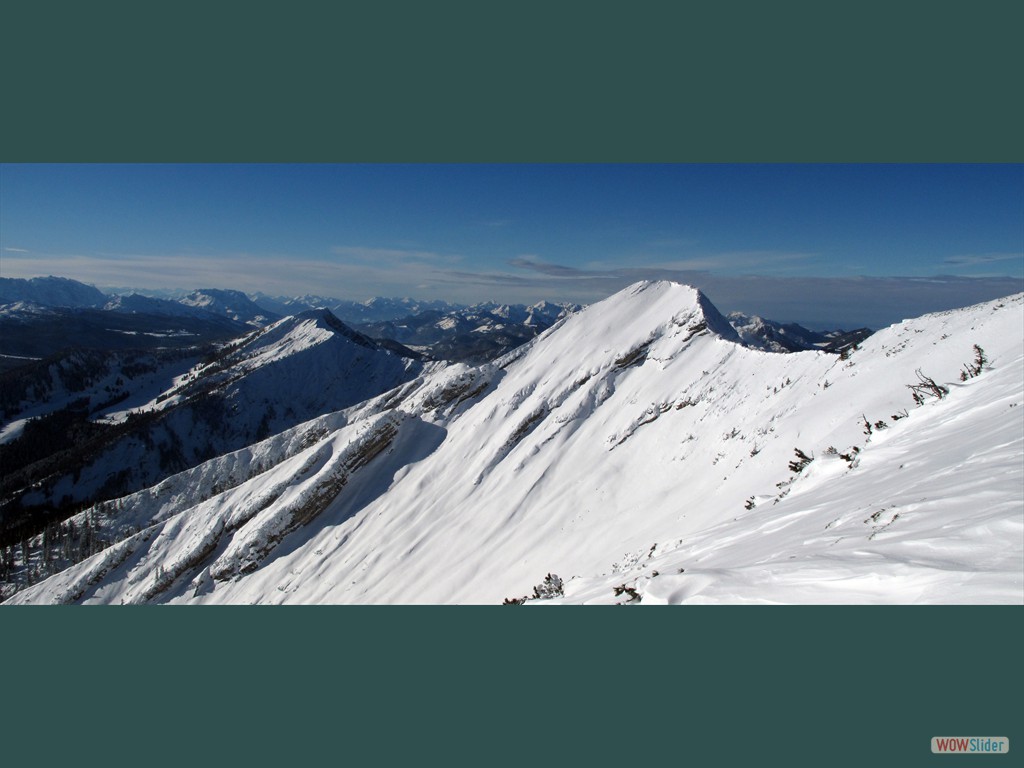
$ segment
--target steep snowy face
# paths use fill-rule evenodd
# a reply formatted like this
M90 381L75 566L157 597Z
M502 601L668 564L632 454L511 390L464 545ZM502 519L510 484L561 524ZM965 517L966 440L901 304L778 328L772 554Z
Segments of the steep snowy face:
M184 500L142 533L14 598L23 601L494 603L530 595L549 573L561 576L567 602L781 601L835 602L845 593L855 602L1021 601L1021 475L1009 465L1024 454L1023 295L901 324L871 336L852 354L839 356L813 351L782 355L747 348L705 297L691 287L641 282L562 321L489 367L454 365L432 370L346 412L342 422L277 464L203 500ZM980 482L976 473L995 468L1005 475L998 484ZM911 543L916 535L932 541L930 554ZM926 477L946 478L930 491ZM839 587L815 589L834 578ZM938 449L953 440L957 450Z

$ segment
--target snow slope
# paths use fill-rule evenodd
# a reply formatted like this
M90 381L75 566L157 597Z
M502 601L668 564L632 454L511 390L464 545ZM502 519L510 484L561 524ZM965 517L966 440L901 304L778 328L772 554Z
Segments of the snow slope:
M491 603L526 596L551 572L564 580L566 594L549 602L621 603L738 602L1024 602L1024 342L1024 295L908 321L873 334L845 359L818 351L778 354L743 347L729 323L698 290L670 282L637 284L572 316L490 366L433 369L373 400L352 407L312 443L262 472L208 497L166 509L142 532L14 597L12 602L407 603ZM949 390L916 406L907 385L919 383L917 371ZM959 372L974 359L977 344L988 358L979 375L960 382ZM795 449L813 460L801 467Z

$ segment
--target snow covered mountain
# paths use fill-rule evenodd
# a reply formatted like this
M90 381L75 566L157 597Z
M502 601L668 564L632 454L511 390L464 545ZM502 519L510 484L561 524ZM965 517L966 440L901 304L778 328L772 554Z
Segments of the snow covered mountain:
M559 304L543 301L533 306L500 304L489 302L443 312L427 310L397 320L356 325L359 329L375 338L387 338L394 339L436 359L474 363L483 363L510 351L533 338L570 313L581 310L580 305L567 303Z
M202 307L173 300L150 297L135 293L123 295L116 295L110 298L103 307L105 311L133 314L146 314L151 315L177 317L212 318L226 316L226 312L219 313Z
M225 346L215 355L200 361L185 356L169 357L165 365L151 365L152 376L132 379L126 368L113 368L102 360L91 361L86 389L76 388L71 408L51 413L43 423L28 425L23 419L5 427L0 446L6 469L0 487L0 516L3 534L69 508L150 486L168 476L323 414L354 405L415 377L424 367L414 355L402 356L400 347L387 348L355 332L324 310L287 318ZM45 439L49 422L60 428L68 421L76 430L66 436L62 451L39 454L32 446ZM43 380L32 386L64 392L68 387ZM19 440L8 440L10 427L17 428ZM72 398L59 401L50 398L56 408ZM20 412L24 406L16 403L11 407Z
M153 488L82 513L71 531L53 531L51 541L79 542L84 529L112 535L113 546L15 595L10 602L409 603L963 602L1024 603L1024 295L907 321L876 333L845 357L813 351L780 355L744 347L729 322L697 290L671 282L639 283L562 321L494 364L435 366L381 395L198 466Z
M10 356L25 363L76 350L110 350L195 346L215 341L223 341L244 332L247 327L228 318L208 314L191 316L187 307L182 314L150 314L83 308L45 308L17 303L0 308L0 359Z
M0 278L0 305L12 304L20 302L33 304L46 307L85 308L101 308L106 302L108 297L93 286L66 278L50 276L27 279L9 278Z
M257 327L261 327L280 318L276 314L269 312L252 301L242 292L233 290L215 289L202 289L193 291L178 301L185 306L199 308L211 313L227 317L235 321Z
M108 296L92 286L64 278L48 277L28 279L0 279L0 371L13 369L55 355L84 350L98 351L137 350L145 348L196 346L229 338L243 332L256 320L257 314L231 313L211 300L192 305L137 294ZM245 317L244 323L231 318L238 316Z
M835 352L840 352L851 347L871 335L871 331L866 328L849 331L838 330L824 333L810 330L794 323L784 324L754 315L750 316L737 312L733 312L728 315L729 321L747 346L773 352L792 352L819 349Z
M363 302L339 301L331 307L332 311L345 322L358 323L377 322L396 319L425 312L449 312L462 307L442 300L419 300L407 297L399 298L375 297Z

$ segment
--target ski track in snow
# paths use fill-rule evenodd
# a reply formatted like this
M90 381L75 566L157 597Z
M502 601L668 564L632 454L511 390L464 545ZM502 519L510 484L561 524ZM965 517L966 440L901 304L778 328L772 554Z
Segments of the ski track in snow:
M144 529L131 538L14 596L9 602L396 603L493 603L529 595L549 572L564 579L564 596L527 604L830 603L1023 603L1024 599L1024 294L903 322L870 336L846 360L823 352L775 353L742 347L728 322L695 290L675 283L639 283L566 319L490 366L437 365L380 396L168 479L162 492L144 491L120 501L125 519ZM910 388L918 371L950 389L947 396L915 405ZM959 381L976 343L985 349L989 363L977 377ZM813 460L796 473L790 469L797 448ZM313 330L290 338L312 345L319 342Z

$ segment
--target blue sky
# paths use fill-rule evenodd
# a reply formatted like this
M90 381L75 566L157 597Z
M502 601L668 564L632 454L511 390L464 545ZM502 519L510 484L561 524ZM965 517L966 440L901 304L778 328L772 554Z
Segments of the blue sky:
M1024 271L1024 165L359 165L13 165L0 167L0 276L17 277L56 274L106 287L171 288L222 287L284 295L310 293L345 298L404 295L462 301L597 300L642 277L679 279L701 286L723 311L738 309L810 324L878 324L1020 290Z

